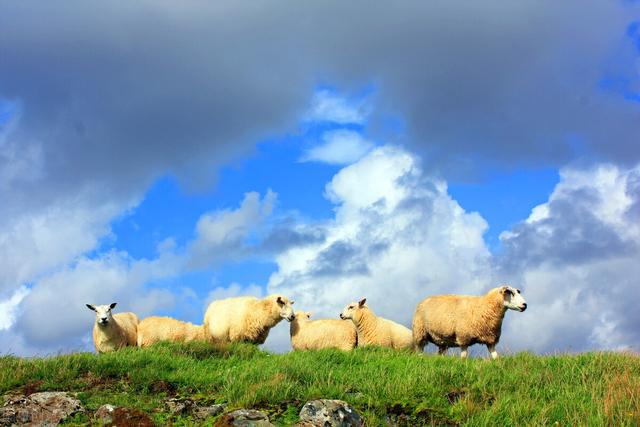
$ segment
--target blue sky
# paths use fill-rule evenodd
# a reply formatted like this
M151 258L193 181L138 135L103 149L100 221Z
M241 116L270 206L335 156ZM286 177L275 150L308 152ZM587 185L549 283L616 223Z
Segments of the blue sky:
M25 2L0 5L0 272L0 347L23 355L90 347L91 316L83 304L119 301L119 308L146 315L163 314L198 323L209 300L238 295L286 294L321 316L332 316L350 300L366 296L378 313L409 325L412 308L424 296L439 293L481 293L499 283L510 282L525 290L532 310L509 317L504 334L513 349L540 351L639 348L640 317L626 313L617 302L640 297L636 260L640 253L640 3L529 0L508 6L500 2L472 5L408 3L394 6L336 3L254 6L231 3L224 8L187 2L182 7L144 2L121 6L75 3L67 10ZM279 325L266 347L279 351L288 349L287 325ZM62 307L55 323L42 326L35 315L51 303Z

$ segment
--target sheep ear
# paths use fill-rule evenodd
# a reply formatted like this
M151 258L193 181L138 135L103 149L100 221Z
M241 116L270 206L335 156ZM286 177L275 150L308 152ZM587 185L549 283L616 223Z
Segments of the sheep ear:
M295 302L296 301L290 301L290 303L292 306Z
M503 286L502 289L502 294L505 295L513 295L513 293L509 288L508 286Z
M95 311L96 311L96 309L94 305L90 304L86 304L86 305L90 310Z
M366 298L362 298L364 299L360 300L358 304L359 304L359 308L360 307L364 306L366 302Z
M116 307L117 303L113 302L115 303L110 304L110 309L112 309Z
M276 302L280 305L284 305L284 302L280 296L278 296Z

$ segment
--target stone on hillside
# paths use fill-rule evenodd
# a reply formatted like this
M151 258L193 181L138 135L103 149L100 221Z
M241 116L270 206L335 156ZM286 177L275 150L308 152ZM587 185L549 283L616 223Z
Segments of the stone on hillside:
M329 427L359 427L363 425L363 421L359 414L348 404L344 401L338 400L321 399L308 402L303 406L299 416L301 421L300 425L308 426Z
M190 415L197 419L202 420L206 419L206 418L218 415L224 411L226 405L222 404L217 404L209 406L201 406L191 399L185 398L181 399L177 398L171 398L164 401L172 415Z
M71 395L65 392L41 392L39 393L34 393L28 396L14 396L7 399L0 411L0 426L27 425L52 426L56 426L67 418L84 410L80 401Z
M246 409L240 409L226 414L216 421L214 425L216 427L269 427L273 426L268 417L265 413L256 410Z
M221 404L216 404L209 406L199 406L195 407L192 411L192 416L196 419L203 420L209 417L217 416L223 412L226 406L227 405Z
M171 398L164 401L172 415L184 415L190 413L195 406L194 401L190 399L185 399Z
M113 422L113 414L116 408L115 406L108 404L104 404L95 411L94 415L94 419L97 423L102 424L109 424Z

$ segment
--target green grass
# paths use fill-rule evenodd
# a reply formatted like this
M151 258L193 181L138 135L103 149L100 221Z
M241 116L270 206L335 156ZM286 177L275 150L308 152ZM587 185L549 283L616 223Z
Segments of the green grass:
M544 356L522 353L492 361L484 359L461 360L452 356L444 357L397 352L379 348L358 349L350 353L337 351L298 352L278 355L261 351L250 345L235 345L228 348L213 348L204 342L187 345L163 344L142 350L133 348L105 355L82 353L45 358L25 359L10 356L0 357L0 394L24 391L57 390L79 392L79 397L90 411L105 403L140 409L151 415L158 424L191 425L189 418L171 418L162 402L167 396L188 397L205 404L226 403L229 409L244 407L266 410L275 424L288 425L295 423L300 409L306 401L317 398L333 398L345 400L354 406L365 419L368 426L386 425L389 418L403 421L407 425L597 425L634 426L640 424L640 358L631 354L609 353L587 353L571 355ZM82 414L72 421L79 424L88 420Z

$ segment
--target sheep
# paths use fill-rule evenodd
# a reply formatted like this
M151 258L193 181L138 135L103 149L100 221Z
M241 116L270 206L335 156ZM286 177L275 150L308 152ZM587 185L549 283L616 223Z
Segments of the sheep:
M263 344L266 339L271 328L284 319L291 322L295 317L292 307L293 301L289 301L286 297L279 295L270 295L263 299L248 296L231 298L214 301L208 306L204 318L204 329L208 340L220 344L232 342L246 342L256 344Z
M448 347L461 347L461 358L466 358L468 354L468 347L476 343L485 344L492 358L496 359L498 355L496 349L501 333L502 322L507 309L516 310L522 312L526 310L527 304L520 291L508 285L492 289L483 296L453 295L435 296L429 297L420 302L416 308L413 320L413 337L416 351L422 352L426 343L431 342L438 346L440 355L446 354Z
M346 307L340 315L340 319L351 319L356 327L358 335L358 344L363 346L376 345L388 347L396 349L410 349L413 345L412 333L408 328L393 321L376 316L372 310L366 305L366 298L356 303L353 302Z
M310 321L311 313L302 311L295 311L295 318L290 324L290 329L291 343L294 350L306 350L328 348L335 348L347 351L351 350L357 346L357 332L355 327L352 322L334 319L326 319Z
M136 346L137 342L137 326L139 322L137 315L131 312L112 314L112 310L118 303L113 303L109 305L99 305L85 304L88 308L96 312L96 319L93 331L93 339L96 352L101 353L105 353L115 351L126 346Z
M168 317L151 316L144 319L139 323L138 328L137 343L138 347L146 347L161 341L186 342L205 339L204 328L202 325L196 325Z

